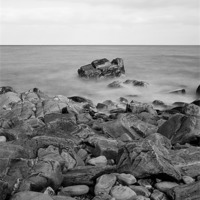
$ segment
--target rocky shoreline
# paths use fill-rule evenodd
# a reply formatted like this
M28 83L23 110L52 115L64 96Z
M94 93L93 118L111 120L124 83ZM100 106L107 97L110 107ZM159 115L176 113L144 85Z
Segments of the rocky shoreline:
M189 104L183 103L167 106L157 100L150 104L134 101L129 102L126 98L121 97L116 101L107 100L96 105L89 99L78 96L68 97L60 95L50 97L36 87L24 93L18 93L10 86L1 87L0 98L0 200L104 200L200 200L200 99ZM145 83L130 80L122 84L131 84L144 87ZM109 63L106 59L106 66L116 65L117 61Z

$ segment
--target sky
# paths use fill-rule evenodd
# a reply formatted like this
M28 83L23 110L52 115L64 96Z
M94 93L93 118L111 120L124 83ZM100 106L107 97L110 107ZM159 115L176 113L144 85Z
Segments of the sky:
M89 45L200 45L200 0L0 0L0 45Z

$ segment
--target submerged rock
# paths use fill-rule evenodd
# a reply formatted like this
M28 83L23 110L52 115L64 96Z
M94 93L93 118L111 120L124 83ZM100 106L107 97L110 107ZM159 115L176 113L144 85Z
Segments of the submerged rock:
M78 73L80 77L91 79L93 78L108 77L118 77L125 73L124 64L122 59L121 58L117 58L115 59L111 62L105 58L102 59L93 61L92 63L81 67L82 68L78 69Z

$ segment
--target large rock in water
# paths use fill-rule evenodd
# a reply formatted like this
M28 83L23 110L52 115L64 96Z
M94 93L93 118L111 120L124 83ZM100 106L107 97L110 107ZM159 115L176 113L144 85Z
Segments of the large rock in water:
M89 78L89 79L93 78L108 77L118 77L125 73L124 64L122 59L121 58L117 58L115 59L111 62L105 58L102 59L93 61L91 64L85 65L81 67L78 69L78 73L80 77Z

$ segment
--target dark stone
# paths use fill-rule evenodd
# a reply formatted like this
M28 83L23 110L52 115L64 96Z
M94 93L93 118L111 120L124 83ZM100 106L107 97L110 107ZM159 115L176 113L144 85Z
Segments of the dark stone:
M196 90L196 95L199 96L200 96L200 85L199 85Z
M186 90L184 89L177 89L179 90L175 90L168 93L177 94L185 94L186 92Z
M123 87L120 82L121 81L113 81L112 83L108 84L108 87L111 88L122 88Z
M196 104L194 105L200 106L200 100L196 99L198 100L194 100L196 101L191 102L191 104Z
M16 93L16 92L12 87L8 86L3 86L1 87L0 88L0 95L3 94L7 93L8 92L12 92Z
M200 143L200 120L198 117L192 116L188 116L181 114L176 114L174 115L162 125L159 127L158 132L166 137L171 140L172 145L174 145L177 143L182 144L189 143L199 145Z
M179 200L199 200L200 198L200 181L196 181L198 182L195 182L191 184L181 185L173 188L167 191L167 193L172 199Z
M80 77L88 78L90 79L94 78L107 77L117 77L121 75L121 74L125 74L124 66L123 61L121 58L117 58L112 61L111 64L107 59L103 58L105 59L96 60L92 62L93 63L88 65L82 66L79 70L78 68L78 73Z
M0 200L5 200L7 196L9 193L8 183L1 180L0 181Z
M147 83L143 81L131 80L127 79L129 80L127 80L122 83L127 84L132 84L134 86L138 86L143 87L149 85Z
M109 107L107 105L102 103L98 103L96 107L96 108L100 110L101 109L107 109Z

